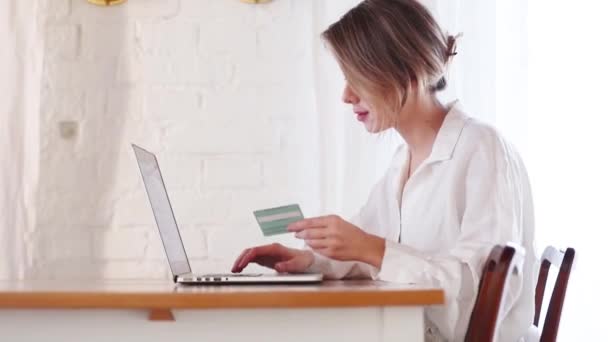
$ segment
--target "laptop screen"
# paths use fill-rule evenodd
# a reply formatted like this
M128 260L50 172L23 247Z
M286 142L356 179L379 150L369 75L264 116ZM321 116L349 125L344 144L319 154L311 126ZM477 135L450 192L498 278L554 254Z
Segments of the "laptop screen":
M155 155L135 145L132 145L134 150L147 193L170 266L172 272L174 276L190 273L191 269L188 260L173 212L169 199Z

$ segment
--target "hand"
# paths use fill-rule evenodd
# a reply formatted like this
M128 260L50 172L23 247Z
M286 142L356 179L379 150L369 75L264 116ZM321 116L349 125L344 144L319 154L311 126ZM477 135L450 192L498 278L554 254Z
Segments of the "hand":
M385 246L385 240L377 236L369 234L356 226L344 220L338 216L332 215L328 216L306 219L294 223L288 226L288 230L292 232L296 232L295 236L299 239L305 240L306 244L318 253L333 259L345 261L361 261L380 268L384 256Z
M301 250L289 248L277 243L255 247L244 250L233 265L232 272L239 273L250 263L256 263L265 267L275 269L277 272L302 273L312 265L314 258L312 252L305 250Z

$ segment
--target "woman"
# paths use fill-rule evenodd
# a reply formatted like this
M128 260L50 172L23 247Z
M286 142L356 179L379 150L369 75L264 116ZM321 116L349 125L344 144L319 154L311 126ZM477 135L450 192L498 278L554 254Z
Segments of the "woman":
M536 267L532 243L534 234L531 192L525 168L518 154L493 128L470 118L454 103L443 106L435 95L446 86L445 67L455 54L455 37L446 37L427 10L415 0L365 0L322 33L347 79L342 101L351 105L356 116L371 134L394 128L406 142L397 151L386 174L373 189L368 201L356 217L349 222L335 215L306 219L288 226L296 237L305 241L309 250L290 249L278 244L255 247L245 250L234 263L233 272L240 272L252 262L283 272L321 272L329 279L361 277L394 282L413 283L445 289L446 305L425 310L427 340L463 341L474 300L483 264L492 246L510 241L523 245L528 250L523 277L508 287L504 312L499 327L499 340L512 342L522 339L533 318L533 275Z

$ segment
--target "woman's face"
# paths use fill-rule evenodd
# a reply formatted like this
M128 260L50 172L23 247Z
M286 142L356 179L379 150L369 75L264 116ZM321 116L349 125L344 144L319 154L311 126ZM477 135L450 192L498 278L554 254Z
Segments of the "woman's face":
M353 110L357 120L363 123L367 131L371 133L379 133L392 127L390 117L385 111L380 110L381 106L376 106L371 103L373 101L364 98L355 92L353 88L347 82L344 89L342 97L343 102L353 106Z

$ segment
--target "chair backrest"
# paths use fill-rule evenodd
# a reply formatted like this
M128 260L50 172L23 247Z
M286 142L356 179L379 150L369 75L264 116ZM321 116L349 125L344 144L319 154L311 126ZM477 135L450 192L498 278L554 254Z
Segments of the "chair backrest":
M496 333L496 325L503 303L505 285L512 274L521 275L525 253L522 248L514 245L509 245L505 246L497 245L492 250L484 266L479 285L479 289L466 334L465 342L492 342Z
M541 263L535 297L535 310L534 325L538 326L540 318L541 309L549 271L552 265L559 269L547 311L543 328L542 329L540 342L551 342L556 341L562 309L565 297L571 270L575 255L575 250L572 248L567 248L565 252L557 250L554 246L548 246L543 253L541 259Z

